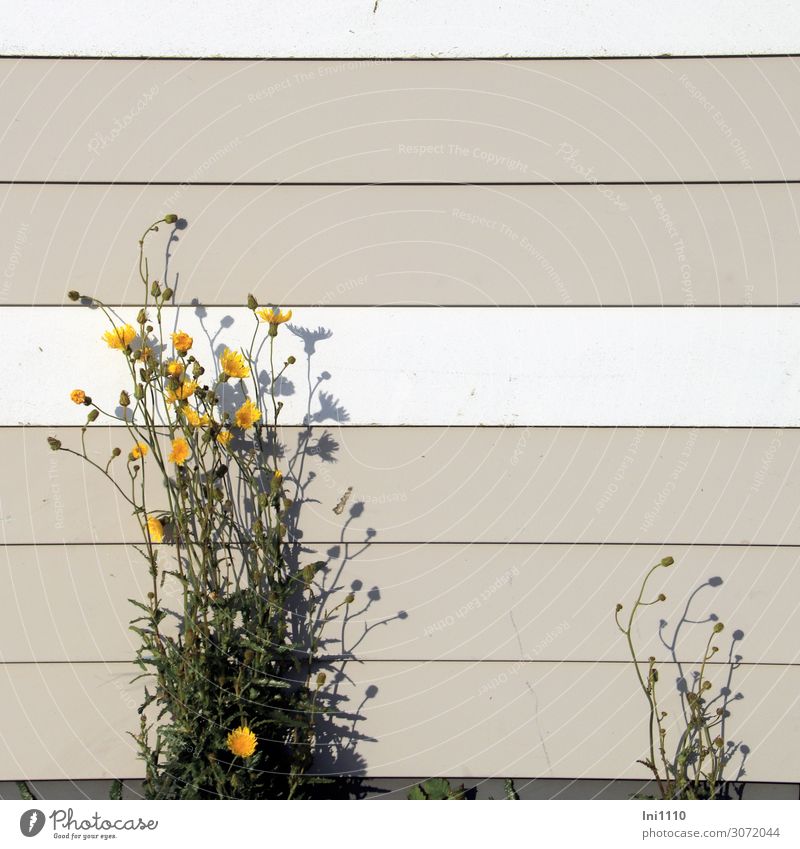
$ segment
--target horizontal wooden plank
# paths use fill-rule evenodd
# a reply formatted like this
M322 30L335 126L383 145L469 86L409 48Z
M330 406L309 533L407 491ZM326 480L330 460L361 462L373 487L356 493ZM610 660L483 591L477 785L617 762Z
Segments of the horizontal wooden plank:
M314 308L297 310L296 323L285 326L277 343L278 358L297 357L279 390L283 423L300 426L311 412L313 422L338 421L350 425L768 426L800 426L800 309L749 310L710 307L681 310L576 307L570 310L437 308ZM113 326L101 311L82 308L0 308L0 333L10 353L0 376L0 392L7 400L0 410L0 425L76 425L85 421L86 409L69 402L69 390L80 385L102 408L113 412L121 388L132 390L127 362L118 351L109 350L100 336ZM248 348L258 321L247 308L166 308L156 342L178 327L196 340L192 352L207 368L205 380L212 386L219 366L215 356L225 348ZM233 412L243 397L231 383L220 391L223 409ZM37 375L36 391L19 391L19 374L34 367ZM258 369L269 368L269 345L262 344ZM135 323L136 309L122 308L118 320ZM268 339L262 322L260 339Z
M0 142L2 180L33 180L170 182L357 181L571 182L796 179L800 174L800 149L794 116L800 107L799 68L792 57L670 60L458 62L206 62L38 60L0 59L0 106L10 122Z
M272 0L268 6L257 0L237 0L235 16L209 0L197 0L179 11L153 0L143 0L140 5L92 3L92 27L61 4L37 1L37 15L15 15L12 8L0 10L0 53L29 55L243 57L258 56L424 57L521 56L639 56L786 53L795 50L800 39L800 20L790 2L753 4L740 0L728 0L722 7L717 0L677 0L668 8L648 5L631 6L622 0L609 0L596 6L573 0L563 0L557 5L541 0L499 7L473 4L467 16L457 0L440 0L433 4L364 3L359 0L341 0L334 4L318 0Z
M178 275L176 303L237 304L250 289L263 300L324 305L394 304L443 305L779 305L799 303L794 278L800 259L796 220L800 202L800 185L582 186L235 186L188 186L172 201L173 186L0 185L0 258L7 258L0 284L0 304L51 304L64 302L69 288L116 303L136 303L141 291L135 263L136 240L146 224L174 208L189 225L172 244L170 282ZM163 280L162 239L150 253L151 267Z
M373 663L347 664L344 675L331 682L328 701L337 712L336 731L325 730L319 746L319 771L395 777L429 775L565 778L644 778L645 770L637 761L648 747L646 707L632 668L626 664L480 663ZM135 668L128 664L0 664L0 687L4 695L4 721L0 736L0 780L31 779L138 777L143 773L131 739L124 733L135 728L142 683L129 684ZM744 777L753 781L798 781L800 777L800 667L753 666L712 674L713 693L726 686L731 692L725 738L743 746L730 762L729 775L734 779L744 763ZM677 699L665 689L664 707L674 718L678 711ZM662 667L663 680L674 681L680 674L677 667Z
M335 540L397 542L559 542L800 544L800 474L800 430L555 428L328 428L314 428L302 478L308 489L299 520L306 542ZM47 428L0 428L0 452L6 471L0 478L0 543L74 543L136 541L139 534L122 499L116 499L108 482L77 458L47 449ZM128 445L119 430L98 428L89 435L90 456L105 463L115 445ZM331 512L344 491L354 487L348 510L340 517ZM291 458L297 442L297 430L287 429L282 437ZM79 445L78 430L59 430L66 446ZM150 509L165 507L154 488Z
M672 569L659 571L651 583L647 601L664 591L668 601L642 613L634 634L641 656L690 662L702 660L713 617L726 624L721 657L740 654L747 663L799 663L800 651L794 636L800 628L800 572L797 548L684 546L556 545L419 545L373 544L365 547L309 546L302 560L327 559L329 585L355 591L357 599L343 625L326 633L325 653L371 660L454 660L625 661L628 647L613 625L612 613L618 600L629 609L645 571L669 552L677 561ZM143 599L150 586L145 564L132 548L120 545L101 546L10 546L0 549L0 583L7 589L0 597L0 662L123 661L132 657L139 640L127 628L135 613L127 599ZM178 588L167 582L161 597L163 606L171 612L180 608ZM171 614L162 629L178 621Z

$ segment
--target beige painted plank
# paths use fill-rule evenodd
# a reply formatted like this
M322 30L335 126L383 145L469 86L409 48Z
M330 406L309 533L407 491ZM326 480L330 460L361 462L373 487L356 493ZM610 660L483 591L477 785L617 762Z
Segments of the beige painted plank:
M378 427L350 428L315 428L312 445L336 443L328 463L319 452L307 457L304 474L315 473L306 494L320 503L306 503L299 523L307 541L334 541L343 533L350 541L411 542L563 542L800 544L800 464L800 430L794 429ZM50 452L46 444L47 428L1 428L0 451L6 466L0 481L0 543L105 542L134 541L139 537L127 509L99 474L71 455ZM125 443L118 429L96 429L88 439L94 457L105 462L113 446ZM348 486L353 486L350 512L339 518L331 510ZM66 445L78 445L78 429L59 429ZM284 432L289 455L297 443L297 429ZM151 510L162 505L153 499Z
M797 549L764 547L573 545L421 545L375 544L365 547L309 546L301 561L328 559L328 585L355 589L357 598L343 627L328 628L326 652L371 660L452 660L625 661L628 656L626 644L613 625L612 611L619 600L629 608L645 571L668 552L677 559L675 567L656 573L646 600L665 592L668 602L643 612L634 633L640 656L693 661L701 660L714 616L727 625L719 643L723 657L739 653L747 663L798 663L800 654L795 637L800 629L800 574ZM134 613L127 598L144 599L150 580L140 556L129 546L8 546L0 550L0 584L7 589L0 596L0 662L123 661L133 656L138 640L127 628ZM161 603L168 610L178 610L178 594L168 581Z
M569 778L644 778L644 769L635 762L646 750L646 713L633 670L627 664L541 663L375 663L349 664L331 699L339 714L335 731L326 730L318 767L326 771L401 777L427 775ZM4 703L0 742L0 780L127 777L132 779L143 774L131 740L125 733L135 727L141 684L129 685L134 668L127 664L15 664L0 666L0 688ZM749 747L743 776L752 781L798 781L800 777L800 667L750 666L734 669L730 682L723 672L712 676L714 688L730 686L732 696L726 738ZM741 752L732 760L729 777L735 777L743 762ZM678 669L662 666L664 680L674 680ZM350 715L356 715L355 730L362 738L354 745ZM675 717L678 705L665 697L664 706Z
M793 58L728 59L465 62L207 62L35 60L4 59L0 65L0 105L9 122L0 142L2 180L189 181L544 181L737 180L798 178L800 154L795 116L800 106L797 64Z
M169 280L175 282L177 303L240 304L251 290L263 301L297 304L592 305L795 304L799 299L794 273L800 265L800 240L797 236L800 185L616 186L620 206L592 186L371 186L185 187L173 202L174 186L11 185L0 187L0 260L6 260L0 283L0 304L50 304L66 302L66 291L73 288L112 303L138 303L141 285L136 274L136 241L147 223L174 208L189 224L173 244ZM152 270L164 278L163 238L151 250Z

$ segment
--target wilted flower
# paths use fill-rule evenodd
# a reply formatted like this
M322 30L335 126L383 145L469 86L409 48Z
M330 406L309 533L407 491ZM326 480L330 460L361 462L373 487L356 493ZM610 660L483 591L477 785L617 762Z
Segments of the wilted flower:
M217 435L216 440L219 444L225 447L229 444L233 436L232 432L228 430L223 430Z

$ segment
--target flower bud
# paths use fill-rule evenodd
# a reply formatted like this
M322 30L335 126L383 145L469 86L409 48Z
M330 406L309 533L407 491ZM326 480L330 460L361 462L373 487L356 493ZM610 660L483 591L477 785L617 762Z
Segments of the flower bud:
M252 294L248 294L247 300L247 304L248 308L255 312L258 306L258 302Z
M147 317L146 312L144 308L141 308L137 316L137 322L141 325L147 321Z
M667 567L673 565L675 561L673 557L667 556L660 561L660 566Z
M349 605L354 603L355 597L353 593L349 593L345 598L344 600L345 604Z
M80 293L76 290L71 290L67 293L69 298L69 299L73 301L78 301L80 298Z
M122 450L118 447L114 447L111 452L112 456L112 457L116 457L120 456Z
M218 467L215 471L215 475L217 478L221 478L225 476L228 471L228 467L223 464Z
M719 622L718 622L714 625L713 632L716 633L721 633L724 628L724 627L723 623Z
M317 686L321 686L325 684L326 680L326 672L319 672L316 679Z
M164 222L168 224L172 224L178 222L178 215L171 213L164 216Z
M246 664L250 664L253 660L255 656L255 652L251 649L247 649L244 653L243 659Z
M711 689L712 685L710 681L704 681L702 685L702 690L706 690Z
M119 397L119 402L120 406L124 407L128 407L130 404L130 397L128 393L124 390L122 390Z
M664 593L660 593L657 600L661 602L666 601L666 596Z
M616 612L620 612L623 608L623 606L621 603L617 603L616 608L615 607Z
M141 400L144 396L144 388L141 383L137 384L134 390L134 396L137 400Z
M99 417L99 413L96 409L92 409L87 416L87 422L93 422Z
M150 291L152 296L157 297L160 293L160 287L158 281L153 281Z
M61 441L54 437L48 437L47 440L49 446L53 451L57 451L61 449L62 445Z
M168 300L172 299L174 292L170 287L166 287L163 291L162 295L164 300Z
M294 356L290 355L287 359L287 363L290 364L290 365L295 363L296 362L296 358Z

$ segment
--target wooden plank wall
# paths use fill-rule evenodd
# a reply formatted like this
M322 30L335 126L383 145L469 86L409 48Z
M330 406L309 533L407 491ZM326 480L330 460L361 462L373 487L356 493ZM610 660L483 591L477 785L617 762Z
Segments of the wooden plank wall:
M661 585L669 601L639 628L642 653L657 655L674 681L699 661L710 621L725 620L725 651L713 671L714 685L730 689L730 738L744 746L733 766L751 781L800 782L799 648L800 362L798 182L800 178L800 69L795 58L472 61L256 61L0 59L0 212L0 332L4 354L0 380L0 577L0 780L134 778L142 773L127 731L135 727L138 689L131 685L127 598L144 590L132 520L103 483L44 443L51 432L74 440L81 417L65 398L74 385L113 401L118 378L98 341L98 316L65 300L68 288L100 295L127 317L137 300L134 260L138 235L149 220L173 211L186 220L169 248L178 308L168 319L209 335L208 349L240 339L246 293L294 308L297 327L328 329L331 338L281 336L302 367L287 400L287 444L303 420L306 375L329 373L325 403L313 411L315 431L336 446L336 463L309 458L316 476L303 542L329 560L360 593L340 654L366 632L330 695L357 723L363 742L325 749L323 768L391 778L430 775L588 779L643 778L644 704L610 616L648 566L669 553L678 561ZM92 450L102 457L126 436L113 426L95 431ZM331 509L349 485L358 508L344 529ZM678 647L667 637L685 619Z

